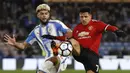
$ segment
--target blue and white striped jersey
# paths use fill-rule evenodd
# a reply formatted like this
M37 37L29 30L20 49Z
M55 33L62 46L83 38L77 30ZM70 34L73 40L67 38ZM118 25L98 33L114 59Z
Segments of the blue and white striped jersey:
M45 57L49 57L53 56L53 52L51 48L51 43L50 45L51 40L44 38L44 40L41 36L46 34L47 36L47 34L55 36L63 36L67 31L69 29L65 24L58 20L49 20L48 24L45 26L40 24L35 27L28 36L26 40L24 41L27 42L29 44L33 44L35 41L38 42L39 45L42 50L46 53Z

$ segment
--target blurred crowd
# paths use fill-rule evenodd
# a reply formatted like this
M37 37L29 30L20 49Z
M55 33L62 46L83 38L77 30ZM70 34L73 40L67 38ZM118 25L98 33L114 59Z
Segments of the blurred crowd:
M102 40L102 42L99 52L101 56L106 55L116 55L122 57L120 56L126 55L130 55L130 31L129 33L130 27L130 16L129 11L130 13L130 7L129 5L130 3L71 3L65 2L67 3L48 3L51 7L52 10L51 11L52 16L50 17L53 19L57 19L63 21L66 25L72 29L78 22L79 24L78 12L79 8L83 6L90 6L92 9L93 19L101 20L108 24L113 25L118 27L127 33L127 37L123 38L117 38L115 34L108 32L102 34L104 34ZM13 57L17 58L26 57L34 57L41 56L42 54L41 49L40 51L39 46L35 46L37 45L37 43L35 44L24 52L21 50L16 50L15 48L8 45L3 41L3 35L6 33L10 35L15 35L17 41L24 41L28 35L35 26L39 24L39 20L37 18L35 13L35 9L38 4L44 3L43 0L1 0L0 3L0 10L1 8L0 15L0 58L4 58Z

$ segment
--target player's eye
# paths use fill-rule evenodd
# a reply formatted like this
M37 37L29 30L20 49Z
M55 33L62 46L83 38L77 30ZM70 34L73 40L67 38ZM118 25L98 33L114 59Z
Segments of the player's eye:
M43 13L40 13L40 15L43 15Z
M88 18L88 16L79 16L82 18Z
M80 16L82 18L85 16Z
M48 13L45 13L46 16Z
M84 16L86 18L89 16Z

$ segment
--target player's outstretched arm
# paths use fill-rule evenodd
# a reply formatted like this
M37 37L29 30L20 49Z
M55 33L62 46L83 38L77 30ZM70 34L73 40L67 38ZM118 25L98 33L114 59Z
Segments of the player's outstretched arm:
M4 39L7 43L8 44L15 47L19 49L23 49L26 48L27 44L26 42L21 43L17 42L16 43L16 39L13 35L13 38L6 34L4 35Z
M115 33L118 37L122 37L122 38L126 37L126 33L123 31L114 26L109 25L106 29L107 31L111 31Z

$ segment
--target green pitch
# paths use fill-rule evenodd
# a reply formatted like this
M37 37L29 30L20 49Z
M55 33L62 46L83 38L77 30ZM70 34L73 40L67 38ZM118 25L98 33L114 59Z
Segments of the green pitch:
M107 70L100 70L100 73L130 73L130 70L112 70L114 71L110 70L109 71ZM37 73L34 71L24 71L20 70L12 71L4 71L0 70L0 73ZM60 73L85 73L85 71L77 70L79 71L71 70L67 70Z

